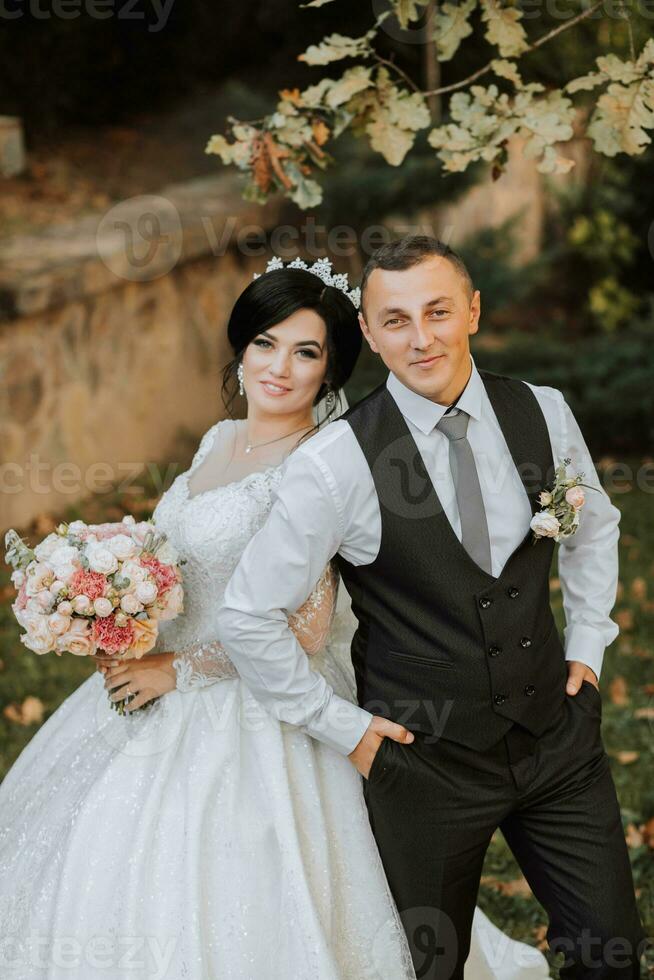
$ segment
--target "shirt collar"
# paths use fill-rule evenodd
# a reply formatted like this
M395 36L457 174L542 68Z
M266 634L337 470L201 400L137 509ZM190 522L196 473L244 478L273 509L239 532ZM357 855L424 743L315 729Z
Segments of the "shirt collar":
M394 399L404 417L413 423L423 434L429 434L438 423L448 407L437 403L415 392L409 388L390 371L386 383L387 389ZM471 374L467 384L456 403L456 407L466 411L473 419L480 420L484 393L484 385L473 358L470 354L471 366Z

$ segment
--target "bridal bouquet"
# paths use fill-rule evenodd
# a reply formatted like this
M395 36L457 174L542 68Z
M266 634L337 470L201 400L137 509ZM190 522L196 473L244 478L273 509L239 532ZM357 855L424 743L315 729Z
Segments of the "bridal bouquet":
M581 508L585 505L585 496L583 480L583 473L570 477L566 476L566 470L571 461L568 457L556 467L554 484L551 490L544 490L539 493L539 501L542 509L533 516L530 525L533 532L532 544L542 537L551 537L557 542L575 534L579 525Z
M119 523L87 524L80 520L61 524L32 550L13 529L7 532L5 561L14 569L11 577L18 594L11 608L24 632L19 639L30 650L38 654L67 652L79 656L92 656L101 651L127 659L139 659L153 648L157 640L159 620L172 620L183 611L183 592L179 558L164 535L156 532L151 521L136 522L133 517L127 516ZM122 715L128 701L110 702Z

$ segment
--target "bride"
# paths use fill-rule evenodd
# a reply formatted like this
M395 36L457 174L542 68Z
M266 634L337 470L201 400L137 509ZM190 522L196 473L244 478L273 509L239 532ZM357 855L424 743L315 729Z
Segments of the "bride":
M220 644L213 626L224 589L247 543L265 521L288 453L314 430L318 406L334 418L341 388L352 372L362 342L355 308L340 276L332 279L326 262L313 271L278 265L249 285L234 305L227 332L236 357L225 369L225 390L237 379L248 398L247 419L218 421L204 434L189 470L179 475L155 508L154 520L185 559L186 612L176 620L162 623L156 648L141 660L124 663L98 656L98 669L54 712L19 756L0 788L0 975L24 980L115 980L130 977L146 980L415 980L408 948L368 822L360 775L347 758L294 727L269 716L249 693ZM288 618L311 663L343 698L356 699L348 646L355 626L347 595L330 563L305 603ZM541 953L506 936L477 909L466 980L518 980L549 975ZM114 700L129 699L125 717L109 709L106 687Z

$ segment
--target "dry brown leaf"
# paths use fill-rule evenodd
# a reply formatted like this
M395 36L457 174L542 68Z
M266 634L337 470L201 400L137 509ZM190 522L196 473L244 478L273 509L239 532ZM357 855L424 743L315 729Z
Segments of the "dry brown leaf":
M654 683L648 683L643 686L643 691L649 696L654 696Z
M312 122L312 130L315 142L319 147L324 145L328 141L330 134L329 127L321 120Z
M629 609L623 609L615 614L614 619L622 631L631 631L634 625L633 612Z
M644 707L646 708L641 708L634 711L634 718L639 719L654 720L654 707Z
M609 696L612 703L619 706L624 706L629 703L628 686L624 677L618 675L609 683Z
M612 754L621 765L628 765L638 760L640 753L634 750L622 750L611 754Z
M643 842L643 835L634 823L629 823L626 828L625 833L626 842L628 847L633 849L642 846Z
M24 726L28 726L34 724L39 724L43 721L44 706L39 698L32 696L27 696L20 706L15 702L5 707L3 711L4 717L11 721Z
M544 950L548 949L547 934L547 925L539 925L541 926L534 927L532 931L536 941L537 948Z
M647 583L644 577L636 577L631 584L631 595L637 600L645 600L647 593Z
M488 886L505 895L528 897L533 894L525 878L523 877L506 881L494 878L490 876L482 876L481 883Z
M11 585L6 585L0 589L0 601L9 601L14 599L16 594L16 589Z
M647 844L650 849L654 849L654 817L651 817L645 824L641 825L640 829L642 833L644 842Z
M302 105L301 90L297 87L292 89L284 89L279 91L279 95L282 100L287 101L298 106Z

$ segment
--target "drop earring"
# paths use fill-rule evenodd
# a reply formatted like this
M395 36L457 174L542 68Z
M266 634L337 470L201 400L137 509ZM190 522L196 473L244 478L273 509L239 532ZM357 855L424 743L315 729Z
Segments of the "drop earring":
M237 376L239 384L239 393L242 397L245 394L244 383L243 384L244 374L244 370L242 362L240 362L237 369Z
M334 389L330 386L327 391L326 396L325 404L328 412L331 412L335 405L336 401L336 397Z

